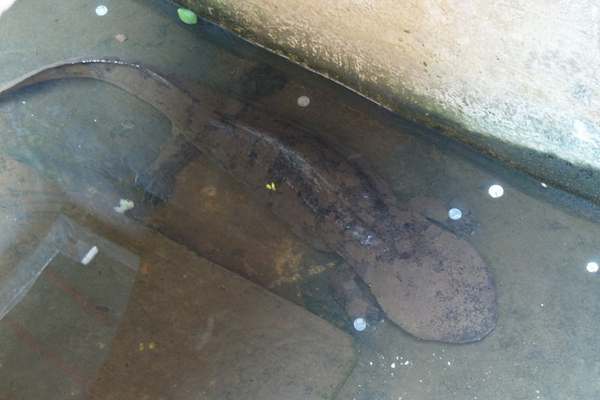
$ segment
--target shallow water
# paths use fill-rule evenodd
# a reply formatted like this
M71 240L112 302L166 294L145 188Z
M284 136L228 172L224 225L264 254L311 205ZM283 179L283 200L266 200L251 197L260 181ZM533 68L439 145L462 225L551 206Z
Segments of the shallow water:
M126 398L130 396L152 399L238 398L247 389L249 398L290 398L379 399L596 399L600 393L600 351L596 337L599 325L600 276L585 269L589 261L600 261L600 230L598 208L389 114L357 96L250 45L209 24L186 26L177 21L174 6L160 2L136 1L105 2L109 12L101 18L95 14L96 2L60 2L52 5L20 0L0 18L0 81L7 81L45 64L71 58L116 56L152 67L192 92L205 85L215 90L226 109L230 99L238 99L267 108L273 117L300 123L335 144L347 157L365 161L392 186L399 202L418 204L426 215L472 243L488 264L497 285L499 319L495 331L481 342L467 345L448 345L419 341L385 320L371 321L365 332L357 333L329 287L329 277L344 266L339 257L300 240L213 163L198 157L179 173L173 196L167 204L149 203L133 184L171 134L168 121L153 108L118 89L99 82L69 81L41 84L0 100L0 132L2 136L0 218L2 222L0 279L7 283L19 268L45 268L49 275L42 276L0 324L0 398ZM212 340L237 314L218 301L208 317L196 311L208 309L197 301L212 270L202 260L210 260L329 321L322 325L301 312L296 319L318 324L288 344L272 340L247 362L241 348L231 359L218 358L253 332L232 329L218 346ZM325 325L339 327L341 338L351 334L351 347L341 346L339 360L299 357L314 352ZM175 267L163 270L143 261L149 251L178 260ZM99 242L102 249L83 273L79 262ZM113 209L121 199L134 200L135 207L122 216ZM290 357L284 367L264 354L281 352ZM487 190L493 183L503 186L504 196L492 199ZM462 209L463 218L455 222L446 217L451 207ZM292 367L285 379L273 381L264 377ZM297 105L301 95L311 99L307 108ZM287 324L286 336L304 328ZM114 36L125 33L127 40L121 44ZM169 242L186 246L175 252ZM71 230L61 230L66 219ZM224 298L241 296L235 291ZM253 392L254 385L267 391Z

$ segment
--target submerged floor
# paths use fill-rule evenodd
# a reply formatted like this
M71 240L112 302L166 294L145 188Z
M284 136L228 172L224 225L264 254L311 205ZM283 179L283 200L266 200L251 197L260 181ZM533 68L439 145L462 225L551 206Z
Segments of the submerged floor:
M43 84L0 100L0 132L2 139L0 203L2 223L0 279L7 280L16 269L50 261L28 295L0 321L0 399L28 398L117 398L124 396L154 399L253 398L378 399L596 399L600 393L600 352L596 336L600 325L598 308L600 277L586 270L587 263L600 260L600 212L593 206L511 170L383 112L362 99L244 43L208 24L187 27L177 21L174 8L159 2L126 1L106 3L108 14L97 17L94 2L44 4L21 0L0 18L0 81L5 82L45 64L71 58L116 56L146 65L170 77L191 92L206 84L222 96L224 108L233 97L267 108L275 118L299 122L337 145L347 157L363 159L392 185L399 202L417 204L427 216L472 242L488 263L497 284L499 321L495 331L480 343L454 346L419 341L385 320L372 321L365 332L356 332L329 288L329 278L342 265L339 258L300 240L216 167L200 157L179 172L177 188L169 203L140 209L141 195L127 185L148 161L144 154L163 142L170 132L168 121L148 105L115 88L98 82L68 81ZM66 223L75 226L75 247L63 250L54 230ZM83 260L96 242L111 249L94 256L87 268L73 259ZM505 195L493 199L487 191L491 184L501 184ZM464 217L456 222L446 217L449 208L461 208ZM34 252L50 242L49 251ZM236 282L231 292L226 282Z

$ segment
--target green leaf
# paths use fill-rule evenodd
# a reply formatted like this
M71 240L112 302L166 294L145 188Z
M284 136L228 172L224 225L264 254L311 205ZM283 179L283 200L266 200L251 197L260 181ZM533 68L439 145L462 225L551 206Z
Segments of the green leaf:
M198 22L198 18L196 14L191 10L183 8L179 8L177 11L178 15L180 19L183 23L192 25L197 23Z

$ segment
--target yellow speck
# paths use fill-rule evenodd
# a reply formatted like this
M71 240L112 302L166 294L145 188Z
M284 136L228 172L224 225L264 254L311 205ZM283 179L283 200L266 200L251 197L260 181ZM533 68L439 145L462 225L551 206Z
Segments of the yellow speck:
M276 186L275 182L270 182L272 183L267 183L265 186L267 190L276 191Z
M140 342L138 348L140 352L141 352L145 350L145 346L144 343Z
M156 346L155 342L149 342L148 344L148 348L149 350L153 350L157 347Z

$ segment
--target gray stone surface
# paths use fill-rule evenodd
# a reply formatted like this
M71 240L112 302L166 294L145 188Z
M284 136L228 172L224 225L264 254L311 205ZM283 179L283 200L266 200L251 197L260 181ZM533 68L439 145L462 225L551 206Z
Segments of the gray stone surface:
M24 273L45 263L32 286L11 310L0 319L0 399L121 399L128 398L225 399L255 398L260 399L320 400L332 398L354 366L355 356L351 337L308 311L212 263L164 237L125 218L115 218L110 224L94 222L95 218L110 221L111 215L92 214L92 209L101 209L105 196L84 199L91 205L86 211L74 210L63 197L64 207L73 218L57 215L50 238L42 232L34 236L47 238L35 243L35 239L13 241L13 245L29 248L56 247L47 260L33 260L28 256L17 266ZM98 247L98 254L89 265L83 265L73 256L66 237L56 238L58 230L71 232L74 243L84 242ZM19 180L4 179L0 194L18 193L21 203L31 203L32 192L19 190ZM23 222L34 220L36 214L47 212L57 214L43 203L37 203L19 216ZM8 172L19 178L27 167L14 165ZM5 209L6 214L18 214L18 206ZM1 285L12 284L11 279L2 278ZM34 225L27 224L29 230L39 229ZM42 194L36 190L33 201Z
M110 356L101 369L90 391L93 399L151 398L158 396L179 399L235 399L246 398L272 400L287 399L296 400L332 398L354 365L354 350L350 337L330 324L305 310L232 273L197 256L183 247L159 237L151 239L146 236L144 242L148 247L141 249L143 270L133 290L127 312L113 343ZM160 257L151 250L159 249Z
M485 1L454 2L419 0L407 3L390 0L251 0L242 2L234 0L180 0L184 4L253 41L336 80L403 116L427 125L539 177L596 200L600 199L600 162L597 155L600 150L600 8L594 1L585 0L572 2L520 1L489 2Z

